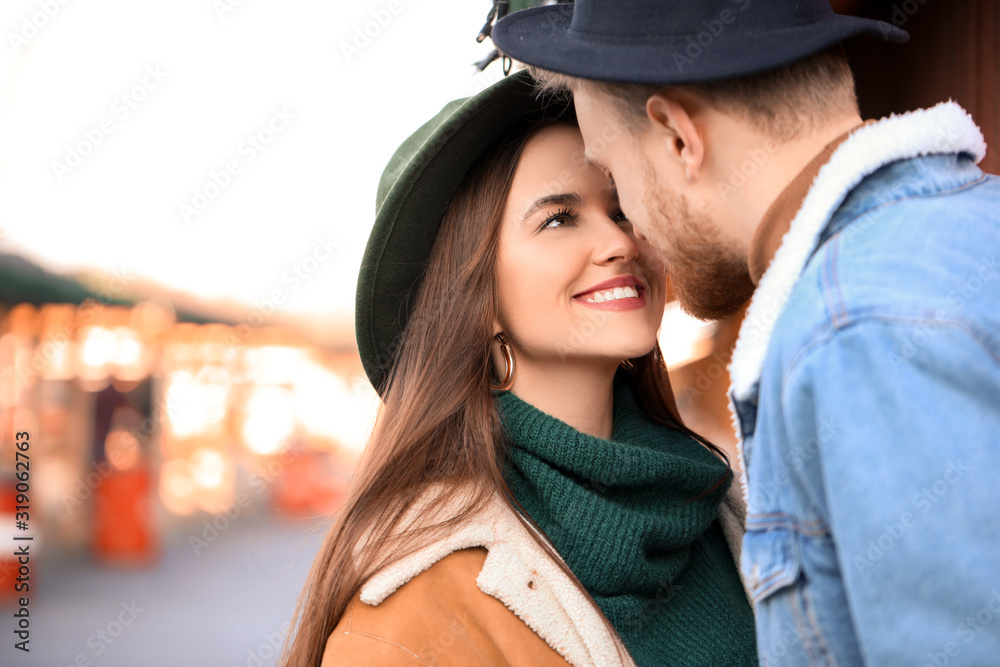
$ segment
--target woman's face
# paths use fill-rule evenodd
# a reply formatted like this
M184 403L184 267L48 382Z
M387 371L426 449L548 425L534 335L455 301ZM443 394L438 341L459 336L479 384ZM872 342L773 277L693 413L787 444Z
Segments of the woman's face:
M499 317L497 325L514 349L519 375L525 364L541 368L556 368L555 364L590 363L614 367L624 359L641 356L653 348L664 310L665 280L663 265L644 241L638 241L606 176L583 160L584 145L578 128L559 124L542 128L527 141L518 164L500 227L497 266Z

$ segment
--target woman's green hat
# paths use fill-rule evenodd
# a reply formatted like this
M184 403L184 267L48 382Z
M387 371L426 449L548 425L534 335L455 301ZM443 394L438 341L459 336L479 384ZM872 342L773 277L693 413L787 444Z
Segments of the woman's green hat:
M567 104L554 104L552 99L537 99L529 73L522 71L505 78L474 96L452 101L400 145L384 170L377 189L376 218L364 255L358 281L356 300L356 334L359 352L366 374L378 392L382 393L398 339L406 324L445 210L468 170L482 153L504 132L519 122L542 119L566 110Z

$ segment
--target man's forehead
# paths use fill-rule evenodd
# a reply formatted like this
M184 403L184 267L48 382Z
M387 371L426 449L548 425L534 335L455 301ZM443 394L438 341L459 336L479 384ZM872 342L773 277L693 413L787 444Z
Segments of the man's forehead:
M609 143L603 139L602 135L595 135L594 141L589 142L585 142L583 157L586 163L610 175L608 160Z
M583 156L587 163L602 169L607 167L607 157L609 146L622 138L623 130L620 119L614 111L605 100L595 99L593 95L581 95L576 96L578 122L584 141L584 152Z

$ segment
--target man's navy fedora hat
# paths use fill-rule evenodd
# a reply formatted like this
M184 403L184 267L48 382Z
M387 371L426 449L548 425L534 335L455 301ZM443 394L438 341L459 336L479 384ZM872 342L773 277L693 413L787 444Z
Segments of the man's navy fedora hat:
M581 78L628 83L670 84L709 81L759 72L788 64L859 34L877 35L890 42L906 42L909 33L887 22L835 14L827 0L578 0L573 4L555 4L517 11L500 20L492 29L492 39L499 50L512 58L537 67Z

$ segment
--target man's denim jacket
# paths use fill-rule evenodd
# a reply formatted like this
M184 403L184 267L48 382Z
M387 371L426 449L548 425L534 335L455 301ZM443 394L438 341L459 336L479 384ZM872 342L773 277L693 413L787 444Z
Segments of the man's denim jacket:
M1000 180L975 166L986 152L981 132L957 104L947 103L860 128L842 144L820 172L753 299L731 362L731 404L741 440L749 510L740 567L754 596L761 665L1000 665Z

